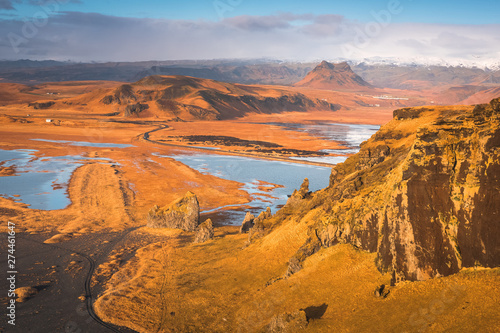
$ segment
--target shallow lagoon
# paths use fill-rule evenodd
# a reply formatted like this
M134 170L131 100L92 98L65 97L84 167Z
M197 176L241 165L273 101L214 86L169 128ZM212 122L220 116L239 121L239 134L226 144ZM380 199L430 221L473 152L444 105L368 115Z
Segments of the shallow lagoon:
M17 175L0 177L0 194L1 196L23 202L33 209L46 210L54 210L63 209L68 206L71 202L67 194L67 186L73 172L87 161L97 159L78 156L61 156L55 157L45 156L39 158L35 156L36 150L21 150L0 150L0 160L1 166L6 167L15 166ZM111 161L100 157L97 161L106 162Z
M359 148L359 146L362 142L367 140L381 128L377 125L352 124L336 123L301 124L293 123L275 123L267 123L271 125L283 127L288 130L306 132L313 136L324 139L339 142L348 149L351 148Z
M328 187L331 168L311 165L253 158L210 154L195 154L177 153L177 154L164 157L171 157L183 163L200 172L214 175L221 178L244 183L243 189L252 195L252 201L248 205L220 207L210 211L203 212L206 216L214 217L220 222L231 224L240 224L243 220L247 210L256 215L270 206L274 213L287 202L288 196L292 194L294 190L299 188L304 178L308 178L310 182L310 190L315 191ZM342 156L308 157L298 157L292 159L332 164L333 165L344 162L349 156L358 152L360 144L368 139L379 130L380 126L374 125L340 124L335 123L317 124L271 123L271 125L279 126L290 130L303 131L317 137L341 143L346 149L325 150L325 152ZM259 189L259 181L262 181L282 186L275 188L268 192ZM268 195L274 197L269 199Z
M190 154L187 150L167 156L173 158L200 172L214 175L218 177L243 183L242 189L251 194L252 200L249 204L221 207L202 213L206 216L212 216L221 222L229 224L240 224L246 212L250 211L255 215L269 207L275 212L285 203L294 190L299 188L304 178L308 178L310 182L310 190L315 191L328 186L331 168L298 163L205 153ZM71 203L67 193L67 185L74 171L89 160L96 160L78 155L74 156L44 157L38 159L35 155L36 150L0 150L0 162L3 167L16 166L16 176L0 177L0 195L28 204L32 209L49 210L63 209ZM325 151L342 156L312 157L296 158L310 161L334 164L341 163L350 155L359 151L359 145L373 135L380 127L372 125L336 124L321 124L307 125L287 123L273 123L272 125L280 126L292 130L308 132L312 135L341 143L346 149L331 150ZM126 148L132 146L125 144L82 142L56 140L32 139L38 141L55 143L74 146L108 148ZM111 163L111 160L96 159L103 163ZM263 184L262 182L279 185L278 187Z

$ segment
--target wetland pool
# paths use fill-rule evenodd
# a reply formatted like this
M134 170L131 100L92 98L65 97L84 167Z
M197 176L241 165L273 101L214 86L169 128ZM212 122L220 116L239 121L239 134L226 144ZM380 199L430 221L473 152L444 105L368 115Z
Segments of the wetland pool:
M33 149L4 150L0 149L0 167L7 168L12 167L15 171L13 175L0 177L0 196L27 204L31 209L46 210L58 210L63 209L71 204L67 191L68 184L74 171L79 167L89 162L112 163L111 159L101 158L91 158L80 155L52 156L36 157L37 150ZM67 145L97 147L124 148L129 145L108 144L50 140L32 139L35 141L42 141Z
M216 223L238 225L242 222L247 210L256 216L269 206L274 214L283 205L294 190L299 188L305 178L309 179L311 192L328 187L331 167L257 158L216 154L208 152L204 153L176 149L171 153L166 154L153 153L159 157L172 158L202 173L213 175L217 177L242 183L242 189L251 195L251 203L228 206L202 211L202 216L206 218L211 217ZM71 202L67 193L67 188L73 172L80 166L90 162L116 164L111 160L103 158L88 158L81 155L52 157L48 156L36 157L37 150L31 149L5 150L0 149L0 167L6 168L13 167L15 174L0 177L0 196L25 203L32 209L47 210L65 209ZM295 158L295 159L334 164L341 163L350 155L359 151L359 145L373 135L381 127L372 125L336 124L314 124L270 123L273 125L296 131L303 131L315 136L341 143L344 149L331 150L325 151L337 156ZM127 144L81 142L58 140L32 139L36 141L54 143L63 146L73 146L123 149L132 146Z

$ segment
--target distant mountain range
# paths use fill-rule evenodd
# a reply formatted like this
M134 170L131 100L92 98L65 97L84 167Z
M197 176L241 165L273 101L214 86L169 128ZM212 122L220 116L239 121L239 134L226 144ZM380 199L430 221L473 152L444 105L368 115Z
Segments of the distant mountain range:
M46 82L99 80L130 82L134 82L151 75L183 75L232 83L253 84L291 85L301 82L319 63L290 63L267 60L218 60L196 61L164 61L92 63L74 63L51 61L40 61L20 60L18 61L0 61L0 82L9 82L31 84ZM472 68L461 66L427 66L415 64L377 63L360 62L362 63L350 63L353 72L369 84L379 88L387 88L417 90L428 89L439 86L485 85L490 86L500 85L500 69L490 69Z

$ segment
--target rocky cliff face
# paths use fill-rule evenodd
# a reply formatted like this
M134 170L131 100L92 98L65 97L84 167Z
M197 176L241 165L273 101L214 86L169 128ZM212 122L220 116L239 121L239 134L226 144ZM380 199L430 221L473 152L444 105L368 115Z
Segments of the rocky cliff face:
M408 108L394 111L394 119L363 145L359 153L333 169L329 188L286 206L272 219L268 221L268 229L274 223L285 218L301 219L312 226L314 235L303 248L312 247L318 240L324 248L340 243L350 243L365 250L378 253L377 265L383 271L392 271L396 280L422 280L458 272L461 268L474 266L495 267L500 266L500 165L500 99L496 99L489 104L472 107Z

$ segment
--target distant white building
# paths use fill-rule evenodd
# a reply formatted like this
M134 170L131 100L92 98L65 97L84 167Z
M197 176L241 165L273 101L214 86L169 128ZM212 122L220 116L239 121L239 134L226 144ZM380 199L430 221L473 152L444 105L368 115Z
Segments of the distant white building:
M374 96L372 97L376 99L387 100L409 100L409 98L404 98L394 97L387 95L384 95L380 96Z

